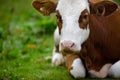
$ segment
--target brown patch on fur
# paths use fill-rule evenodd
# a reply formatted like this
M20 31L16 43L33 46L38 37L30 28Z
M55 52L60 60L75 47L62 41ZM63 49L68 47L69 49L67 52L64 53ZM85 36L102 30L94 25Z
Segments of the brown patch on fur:
M81 14L79 20L79 24L80 28L85 29L86 29L89 22L89 13L87 9L85 9Z
M62 18L58 10L57 9L56 14L57 20L56 20L59 30L59 34L61 34L62 24Z
M34 8L42 14L45 15L49 15L54 12L55 12L56 6L57 5L53 2L49 0L33 0L32 4Z
M70 72L71 68L72 69L74 68L70 65L72 65L74 60L77 58L79 58L79 56L75 54L66 54L66 66Z

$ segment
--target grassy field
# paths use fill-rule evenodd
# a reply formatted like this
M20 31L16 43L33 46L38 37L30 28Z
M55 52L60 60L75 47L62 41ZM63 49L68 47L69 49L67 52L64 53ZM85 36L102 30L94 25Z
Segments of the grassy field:
M36 11L35 11L31 5L32 0L1 0L0 5L0 80L73 80L73 78L71 78L65 67L61 66L52 67L51 64L51 59L48 57L51 57L52 53L53 45L53 32L56 26L54 14L49 17L44 17L41 15ZM118 1L120 0L115 0ZM48 58L47 60L45 59Z
M66 68L61 66L56 67L52 67L51 64L51 59L48 59L46 60L44 59L52 55L53 43L53 30L55 29L56 25L54 15L51 15L51 17L45 17L41 16L36 10L35 11L31 5L32 0L1 0L0 5L0 80L66 80L70 80L72 79L67 72Z

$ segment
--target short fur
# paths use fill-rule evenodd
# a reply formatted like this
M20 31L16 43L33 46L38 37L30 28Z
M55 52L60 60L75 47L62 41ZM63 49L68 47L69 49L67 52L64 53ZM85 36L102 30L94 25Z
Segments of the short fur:
M86 65L88 69L89 70L93 69L97 71L99 71L104 64L109 63L114 63L118 61L119 59L120 61L120 47L119 49L120 43L120 21L119 23L120 19L120 9L117 9L115 12L110 15L105 17L97 16L96 14L92 14L90 17L90 30L91 32L89 37L87 41L83 44L83 48L86 48L86 52L82 53L82 51L80 52L81 56L85 61Z

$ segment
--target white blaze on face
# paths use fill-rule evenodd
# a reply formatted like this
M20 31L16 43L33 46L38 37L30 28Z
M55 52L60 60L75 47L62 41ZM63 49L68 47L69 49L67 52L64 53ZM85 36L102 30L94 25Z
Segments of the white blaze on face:
M86 8L89 12L89 4L87 0L59 0L58 5L56 9L57 10L58 10L62 18L62 26L61 33L60 44L65 41L70 41L74 42L74 43L76 46L74 50L75 51L79 51L81 50L81 46L84 41L86 41L87 37L88 39L89 33L89 26L88 24L86 29L84 29L80 28L79 24L78 20L79 22L79 18L83 10L84 11ZM61 44L60 46L60 51L61 49Z

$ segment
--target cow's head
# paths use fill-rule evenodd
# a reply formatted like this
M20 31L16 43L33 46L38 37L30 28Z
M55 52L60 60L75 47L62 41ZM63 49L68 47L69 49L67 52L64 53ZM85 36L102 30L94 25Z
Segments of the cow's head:
M92 13L96 14L100 16L106 16L110 14L117 9L118 6L113 2L109 0L60 0L56 3L53 2L49 0L34 0L33 3L34 8L38 10L38 11L44 15L50 15L52 13L56 13L58 28L59 28L60 40L60 48L61 52L63 50L67 51L67 50L75 52L79 52L81 50L81 46L88 38L90 33L89 26L89 15Z

